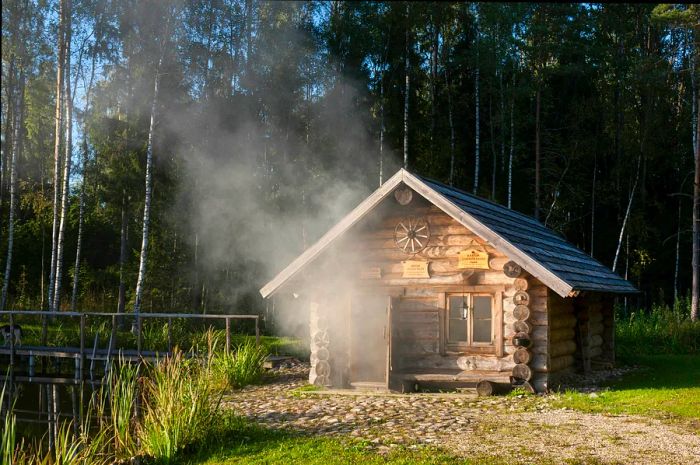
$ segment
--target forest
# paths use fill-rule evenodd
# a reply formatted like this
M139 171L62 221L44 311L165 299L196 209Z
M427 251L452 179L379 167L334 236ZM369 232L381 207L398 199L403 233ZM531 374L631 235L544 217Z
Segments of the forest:
M0 256L3 273L0 309L69 309L85 311L165 311L261 313L266 306L256 290L400 167L532 215L634 284L642 292L630 304L639 308L678 304L697 315L699 193L698 53L700 9L693 5L561 3L340 2L336 1L274 2L255 0L8 0L2 2L2 151L0 161Z

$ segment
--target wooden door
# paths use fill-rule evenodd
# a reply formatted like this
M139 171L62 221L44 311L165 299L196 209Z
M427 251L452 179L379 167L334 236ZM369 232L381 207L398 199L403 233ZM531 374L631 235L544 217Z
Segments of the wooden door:
M389 310L386 297L377 295L355 295L351 298L350 339L350 384L357 384L365 383L386 386L388 381L388 370L390 331L388 314Z

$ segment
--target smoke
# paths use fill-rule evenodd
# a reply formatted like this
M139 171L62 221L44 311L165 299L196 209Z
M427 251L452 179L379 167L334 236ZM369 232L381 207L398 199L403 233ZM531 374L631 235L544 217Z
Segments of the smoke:
M243 94L230 100L227 105L209 104L187 112L164 115L165 133L171 134L178 140L176 152L183 164L180 194L172 213L182 219L188 244L196 254L196 271L182 270L191 276L196 272L195 286L216 288L222 307L214 310L232 313L248 313L263 305L258 290L377 187L379 181L377 122L371 119L364 87L329 71L323 89L310 99L295 100L305 104L305 108L282 108L279 102L291 103L288 86L269 82L270 76L246 84L253 89L265 89L265 95ZM308 321L304 299L280 298L276 303L274 326L279 333L294 335L308 334ZM291 43L290 48L307 46L297 32L275 42ZM391 152L384 147L384 177L396 169ZM257 55L274 55L274 44L258 43ZM263 99L263 115L251 110L251 99ZM327 287L324 282L317 282L319 288Z

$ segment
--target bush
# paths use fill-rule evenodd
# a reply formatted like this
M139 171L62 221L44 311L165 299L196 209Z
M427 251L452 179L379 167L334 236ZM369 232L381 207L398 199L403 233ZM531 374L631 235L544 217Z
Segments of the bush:
M254 341L248 340L237 347L235 351L227 352L217 355L214 359L214 363L218 376L225 381L227 385L233 388L241 388L248 385L258 383L261 381L264 371L264 362L266 361L268 354L267 350L262 346L258 346Z

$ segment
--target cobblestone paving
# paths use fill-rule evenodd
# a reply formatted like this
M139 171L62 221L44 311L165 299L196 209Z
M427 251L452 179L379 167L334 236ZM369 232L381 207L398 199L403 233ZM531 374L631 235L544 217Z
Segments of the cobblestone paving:
M545 457L551 462L558 463L568 460L581 460L577 463L700 464L700 436L679 425L670 425L654 419L635 416L590 414L550 407L548 396L478 398L469 394L389 394L367 393L362 394L301 392L296 389L306 384L308 368L301 363L291 367L279 369L275 377L268 383L233 393L225 399L225 404L247 418L273 428L283 428L309 434L356 438L369 441L381 454L398 445L413 447L432 444L462 456L493 456L508 457L510 463L541 463Z

